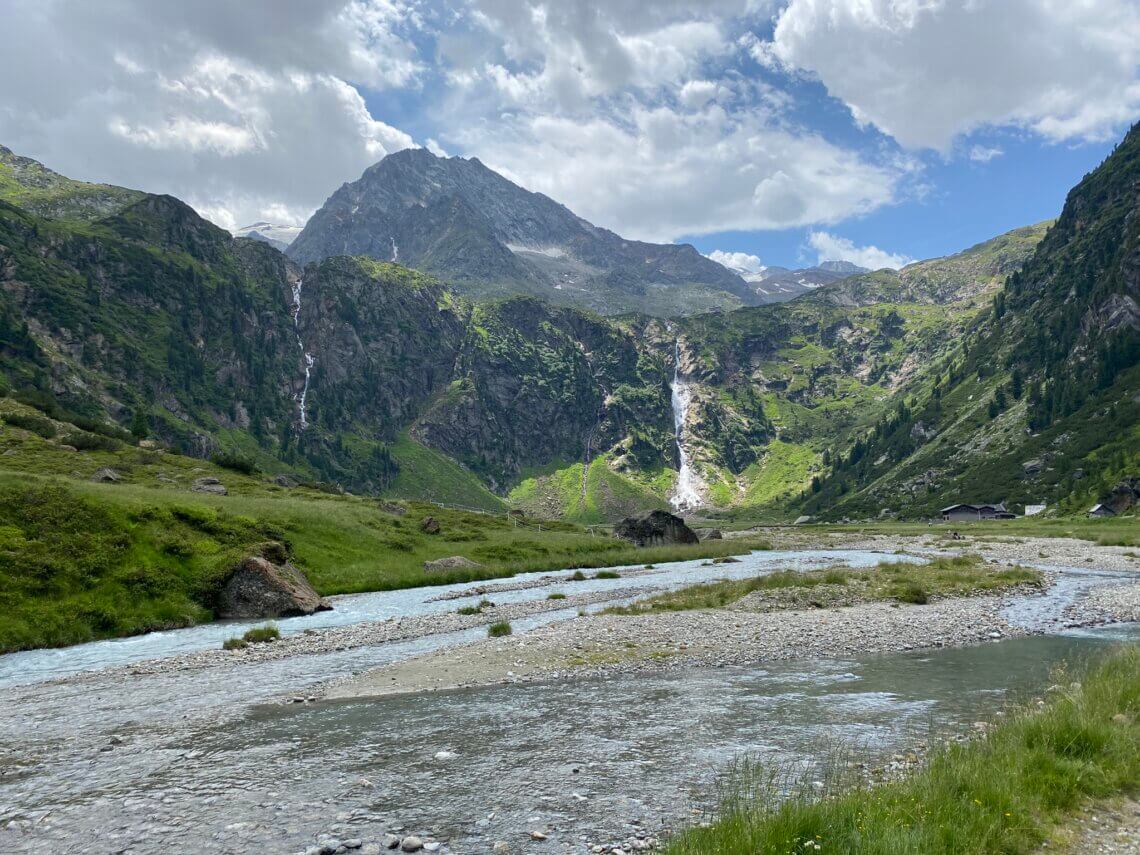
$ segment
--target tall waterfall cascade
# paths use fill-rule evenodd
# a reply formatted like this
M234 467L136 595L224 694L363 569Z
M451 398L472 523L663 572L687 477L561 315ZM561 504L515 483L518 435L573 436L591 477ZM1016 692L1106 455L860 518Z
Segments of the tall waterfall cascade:
M680 345L679 339L675 343L675 371L671 387L672 393L671 399L679 464L678 476L670 502L676 511L690 510L700 507L704 504L699 491L701 484L700 479L693 470L689 454L685 446L684 429L692 399L692 390L682 375Z
M293 299L292 314L297 342L303 356L304 382L300 394L296 396L299 406L299 421L301 430L305 430L308 426L306 405L310 382L312 369L315 359L306 349L299 330L299 318L301 307L303 284L303 276L292 285L292 295Z

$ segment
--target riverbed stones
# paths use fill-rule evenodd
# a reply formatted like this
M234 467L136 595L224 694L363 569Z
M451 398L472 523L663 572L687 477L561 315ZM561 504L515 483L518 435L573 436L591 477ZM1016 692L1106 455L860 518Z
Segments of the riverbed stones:
M424 566L425 572L430 573L442 572L455 569L463 569L478 568L482 565L463 556L451 556L449 557L424 562Z
M290 563L275 564L261 556L252 556L245 559L227 580L220 594L217 612L220 618L257 619L304 615L331 608L316 592L300 570Z
M404 852L416 852L424 848L424 841L419 837L414 835L410 835L402 839L400 846L400 850Z
M630 542L639 547L687 544L695 544L699 542L697 535L685 523L680 517L663 510L655 510L636 516L628 517L615 526L614 535Z

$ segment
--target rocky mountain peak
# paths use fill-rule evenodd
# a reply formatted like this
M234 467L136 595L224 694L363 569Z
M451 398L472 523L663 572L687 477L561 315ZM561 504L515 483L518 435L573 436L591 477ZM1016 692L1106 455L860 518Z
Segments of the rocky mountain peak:
M592 224L545 195L520 187L473 158L439 157L424 149L407 149L392 154L367 169L357 181L343 185L326 202L288 249L288 256L304 264L335 255L363 255L400 263L434 274L472 296L530 293L559 303L583 306L608 314L636 310L667 315L719 307L729 308L757 302L754 293L739 276L702 256L691 246L632 241Z

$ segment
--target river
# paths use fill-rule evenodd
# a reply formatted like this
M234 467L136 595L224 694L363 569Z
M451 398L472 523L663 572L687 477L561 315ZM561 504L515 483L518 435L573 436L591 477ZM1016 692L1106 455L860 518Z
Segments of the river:
M22 656L0 687L0 851L178 852L299 852L326 836L374 841L397 828L445 840L447 852L486 852L497 839L509 842L512 852L583 852L689 820L733 759L746 756L785 762L817 758L825 745L844 744L873 762L941 734L966 730L1010 700L1044 688L1057 664L1078 662L1113 640L1140 637L1134 626L1014 639L969 648L736 668L717 668L481 688L376 699L284 705L270 701L321 681L482 635L477 630L267 663L130 677L125 671L90 670L139 660L139 651L197 650L236 630L213 626ZM708 568L689 561L617 580L591 580L583 585L643 583L655 589L783 567L878 561L875 553L756 553L739 564ZM286 632L302 631L312 621L376 619L392 609L453 610L467 601L434 599L459 586L344 597L334 612L282 624ZM1064 603L1098 581L1095 573L1072 571L1059 595L1011 604L1011 616L1055 629ZM569 616L556 611L516 625L516 630ZM496 594L496 599L537 596L533 590ZM543 831L550 840L532 843L531 830Z

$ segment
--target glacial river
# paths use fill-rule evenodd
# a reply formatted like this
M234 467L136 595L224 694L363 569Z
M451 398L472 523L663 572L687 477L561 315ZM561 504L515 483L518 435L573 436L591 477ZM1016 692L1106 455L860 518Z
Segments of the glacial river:
M0 851L171 852L299 852L326 836L374 841L397 828L444 840L446 852L488 852L495 840L507 841L513 852L583 852L688 821L709 805L716 780L736 757L810 762L836 743L855 750L871 763L947 732L962 732L1009 701L1043 689L1060 663L1076 664L1115 640L1140 638L1136 626L1057 634L1064 606L1092 585L1122 582L1124 578L1071 569L1051 595L1013 603L1008 616L1053 633L959 649L736 668L713 668L459 690L419 695L285 706L271 701L321 681L483 635L479 630L267 663L133 677L93 669L216 644L242 627L205 627L0 659L0 823ZM828 563L873 564L886 556L861 552L755 553L738 564L709 567L690 561L622 579L575 583L577 591L645 585L655 589L791 566L806 568ZM338 598L336 612L282 623L282 630L453 610L468 600L433 601L447 589L433 588ZM546 589L495 593L497 603L545 596ZM556 611L515 624L516 631L571 615ZM550 840L532 843L531 830L542 830Z

